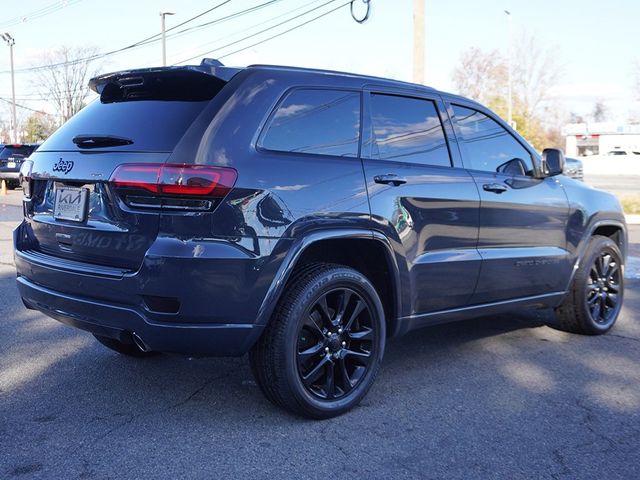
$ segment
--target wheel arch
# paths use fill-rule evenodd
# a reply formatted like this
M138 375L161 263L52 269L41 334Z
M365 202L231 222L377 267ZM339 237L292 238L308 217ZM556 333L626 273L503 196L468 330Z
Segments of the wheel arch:
M623 256L623 259L626 260L627 235L625 226L622 222L614 221L601 221L595 223L590 230L589 234L585 240L588 241L589 238L596 235L602 235L611 238L618 246ZM584 249L580 254L584 256Z
M346 265L356 269L368 277L378 292L384 307L387 326L387 336L393 336L397 327L396 319L400 317L402 305L400 271L396 256L388 239L379 232L363 229L338 229L320 232L313 232L294 242L288 250L275 276L259 309L256 323L263 326L267 324L287 285L297 268L310 262L321 261ZM382 255L383 264L375 263L380 261Z
M565 296L569 291L578 269L586 253L589 240L596 235L601 235L612 239L618 246L622 254L623 261L626 261L627 235L627 231L625 222L609 219L592 222L590 227L586 229L577 253L573 269L565 290Z

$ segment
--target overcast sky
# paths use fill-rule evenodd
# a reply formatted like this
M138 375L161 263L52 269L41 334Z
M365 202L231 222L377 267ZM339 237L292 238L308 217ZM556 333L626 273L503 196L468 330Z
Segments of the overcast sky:
M451 74L463 51L472 46L488 49L506 49L508 34L506 8L513 13L514 39L524 32L536 35L543 46L551 49L564 67L562 80L555 91L565 110L584 114L591 110L597 98L607 103L615 120L625 121L630 112L639 110L633 89L633 64L638 57L636 33L640 16L640 1L630 0L603 1L591 0L426 0L426 84L452 92ZM160 9L175 11L176 15L167 17L167 29L222 2L199 0L111 0L107 2L95 0L1 0L0 31L10 33L16 39L15 52L16 69L38 65L43 51L60 45L96 47L104 52L128 45L160 32ZM224 58L224 64L242 66L254 63L269 63L337 69L410 80L412 75L412 22L413 0L372 0L371 20L361 26L353 21L346 7L282 36ZM205 53L328 2L329 0L280 0L253 13L186 33L167 41L168 63L173 64ZM162 48L156 43L107 57L99 63L101 71L160 65ZM282 26L206 55L216 57L254 43L338 6L346 0L335 1ZM263 3L268 0L232 0L215 10L182 27L194 26ZM16 76L17 103L42 109L44 104L36 99L32 75L19 72ZM3 44L0 48L0 97L10 99L9 51ZM7 105L0 105L0 115L8 115Z

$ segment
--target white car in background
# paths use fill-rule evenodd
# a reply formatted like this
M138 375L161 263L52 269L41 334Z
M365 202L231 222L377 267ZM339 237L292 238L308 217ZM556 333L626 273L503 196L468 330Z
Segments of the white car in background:
M577 180L584 181L583 166L583 162L575 158L565 157L565 165L563 170L563 174L569 177L573 178Z
M635 156L640 155L640 152L636 151L621 149L616 148L607 152L605 155L608 156Z

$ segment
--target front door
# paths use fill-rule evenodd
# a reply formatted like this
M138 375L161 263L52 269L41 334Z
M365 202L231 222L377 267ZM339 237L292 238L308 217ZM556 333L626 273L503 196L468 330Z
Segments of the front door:
M475 180L481 199L478 250L483 259L477 287L471 303L479 304L564 291L572 268L570 255L567 250L566 225L568 217L568 201L561 184L552 177L536 179L532 154L509 130L487 112L482 112L469 106L451 104L465 165Z

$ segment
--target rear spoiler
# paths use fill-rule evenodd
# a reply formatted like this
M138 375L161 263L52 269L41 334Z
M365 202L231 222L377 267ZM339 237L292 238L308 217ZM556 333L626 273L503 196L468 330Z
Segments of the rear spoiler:
M105 103L124 101L149 99L168 100L187 100L194 101L211 99L232 77L243 69L227 67L215 59L204 59L200 65L160 67L127 70L109 73L94 77L89 82L89 87L101 96L101 101Z

